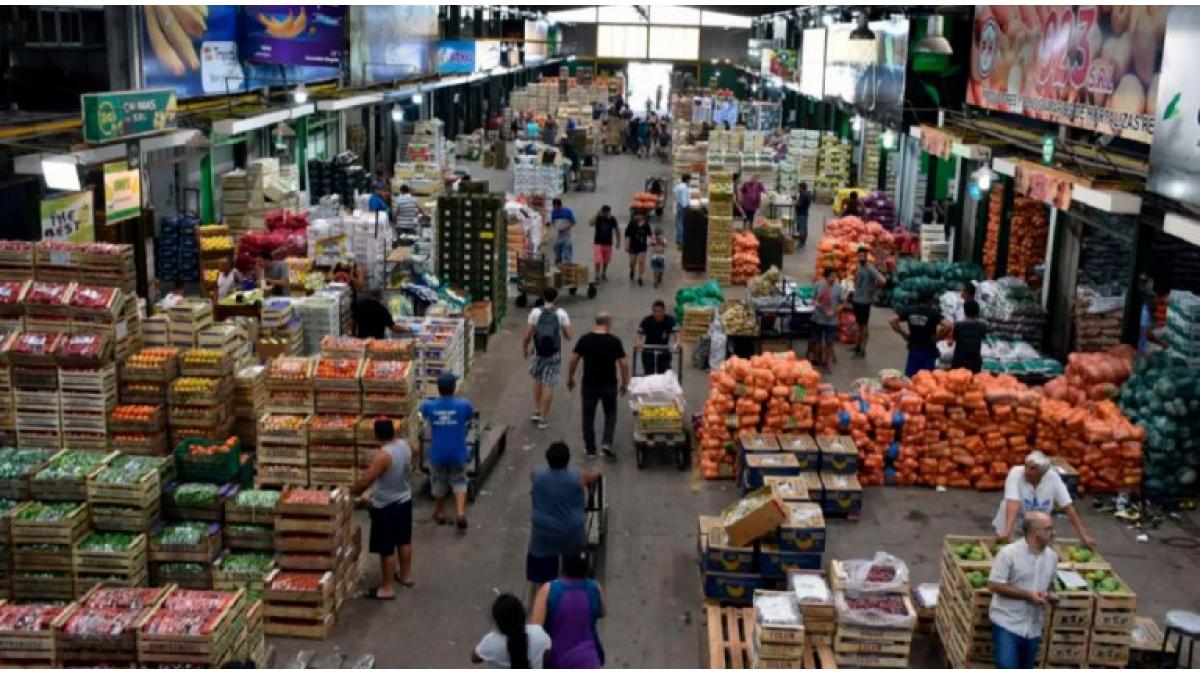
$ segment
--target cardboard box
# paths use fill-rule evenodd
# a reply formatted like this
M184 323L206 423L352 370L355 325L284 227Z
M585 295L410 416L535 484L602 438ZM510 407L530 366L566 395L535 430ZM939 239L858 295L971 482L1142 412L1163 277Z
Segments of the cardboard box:
M740 450L748 453L757 452L780 452L780 444L775 434L766 434L747 432L741 432L738 437Z
M749 604L752 600L753 593L762 583L761 577L755 574L731 574L711 572L704 572L703 581L705 597L709 599L726 602Z
M745 496L738 502L726 508L722 514L722 520L732 546L739 547L747 546L757 539L773 532L788 519L782 500L775 499L770 490L764 488L755 491ZM737 518L733 516L739 505L744 502L751 506L742 509Z
M709 533L704 559L704 571L709 572L736 574L753 574L755 570L755 553L753 547L735 547L730 544L727 533L722 528L717 528Z
M743 479L743 486L751 491L763 487L765 476L777 476L781 477L794 476L800 471L798 463L794 455L776 452L748 453L744 454Z
M777 497L786 503L798 501L810 501L807 487L803 479L796 476L765 476L763 480L765 486L770 488Z
M821 455L820 450L812 436L808 434L784 434L778 436L781 451L795 455L801 471L819 471Z
M698 522L697 553L701 568L704 567L708 543L709 534L715 529L723 529L721 518L717 516L705 516L701 515Z
M820 570L822 566L822 552L804 552L786 551L773 544L763 544L760 548L758 563L758 572L764 579L785 579L791 570Z
M821 474L843 474L852 475L857 473L858 459L858 453L857 446L849 436L823 436L816 439L821 452Z
M798 477L803 480L809 494L811 501L822 504L824 500L824 487L819 472L815 471L801 472Z
M787 520L779 526L778 543L780 551L796 553L821 553L825 551L826 529L821 505L811 502L789 502L786 504Z
M830 474L822 473L821 478L824 489L822 504L825 513L837 515L856 515L860 513L862 506L863 490L855 475Z

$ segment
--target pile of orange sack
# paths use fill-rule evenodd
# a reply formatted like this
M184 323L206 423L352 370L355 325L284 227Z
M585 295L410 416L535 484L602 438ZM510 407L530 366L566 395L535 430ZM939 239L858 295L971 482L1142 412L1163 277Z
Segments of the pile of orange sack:
M787 433L811 432L814 427L814 409L818 404L818 396L833 396L831 386L821 387L819 375L806 360L799 359L794 352L761 354L750 359L732 358L725 361L720 369L709 374L709 396L701 414L700 439L700 468L702 476L708 479L736 478L737 458L733 440L742 432ZM836 400L823 402L833 411L837 410L837 404Z
M814 278L822 278L824 269L828 267L834 268L839 279L853 279L857 269L857 251L860 246L866 246L870 252L868 259L876 267L886 270L890 265L890 252L894 250L894 235L875 221L865 222L856 216L847 216L826 222L823 235L818 244L818 254L815 259ZM877 254L887 254L888 261L876 259Z
M751 231L734 232L732 239L732 249L733 247L731 281L733 285L743 285L751 278L760 274L759 240Z

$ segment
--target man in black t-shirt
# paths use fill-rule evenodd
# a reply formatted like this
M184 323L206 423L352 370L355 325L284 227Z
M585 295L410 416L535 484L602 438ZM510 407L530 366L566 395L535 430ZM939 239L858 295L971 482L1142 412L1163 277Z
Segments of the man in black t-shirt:
M968 369L975 373L981 372L982 366L982 343L988 332L987 324L980 319L980 306L974 299L965 301L963 308L965 319L954 324L954 350L951 367Z
M889 321L892 329L904 338L908 345L908 356L905 370L906 376L911 377L921 370L932 370L936 367L937 353L936 341L943 339L950 330L950 326L935 303L936 298L932 291L926 290L921 293L919 306L902 310Z
M368 338L385 339L388 329L399 334L403 330L396 325L390 312L382 301L382 292L378 289L372 289L362 297L355 301L352 307L352 314L356 329L356 337L363 339Z
M590 224L594 229L594 253L595 275L598 280L607 280L607 269L612 259L614 244L619 248L621 241L621 235L617 219L612 215L610 206L606 205L601 207L599 213L591 220Z
M667 314L665 303L661 300L656 300L653 305L652 314L644 318L639 325L636 347L642 350L642 365L646 375L660 374L671 368L671 350L673 346L676 327L674 317Z
M576 371L581 360L584 364L581 390L583 434L587 456L596 456L595 433L595 410L598 402L604 407L604 425L601 449L607 458L615 460L616 456L612 450L616 423L617 397L626 393L630 377L629 365L621 340L611 334L612 318L608 312L601 312L596 316L594 330L580 338L575 345L569 364L567 386L569 391L574 389ZM621 381L618 387L618 369Z

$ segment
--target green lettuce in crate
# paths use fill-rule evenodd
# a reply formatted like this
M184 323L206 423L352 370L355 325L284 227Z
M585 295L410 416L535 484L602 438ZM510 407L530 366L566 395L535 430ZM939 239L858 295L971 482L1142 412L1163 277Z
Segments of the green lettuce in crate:
M93 532L79 544L79 549L86 552L109 553L117 553L126 551L131 547L134 535L125 533L109 532Z
M264 511L273 510L280 496L280 492L275 490L247 489L239 492L234 499L234 504L239 508L250 510L259 510Z
M203 523L186 522L168 524L160 531L154 535L155 542L163 546L180 547L196 547L201 545L206 539L208 532L208 525Z
M25 522L55 523L62 520L79 507L80 503L64 502L32 502L17 514L17 520Z
M223 572L242 575L265 575L271 568L274 560L273 554L264 553L245 552L247 553L231 553L225 556L218 568Z
M158 570L161 575L176 577L187 577L204 575L207 571L207 566L201 563L183 562L168 562L159 564Z
M70 451L60 454L34 477L40 480L78 479L84 477L103 462L107 454L101 452Z
M271 525L251 524L231 523L224 526L224 530L227 536L231 538L269 538L273 536L273 529Z
M180 506L211 506L219 503L220 487L210 483L184 483L178 485L172 496L173 502Z
M0 452L0 479L15 479L29 474L33 468L50 457L54 452L46 450L20 450L9 448L2 448Z
M146 475L157 471L159 467L159 462L156 458L124 455L115 459L97 475L96 481L103 484L126 485L135 483Z

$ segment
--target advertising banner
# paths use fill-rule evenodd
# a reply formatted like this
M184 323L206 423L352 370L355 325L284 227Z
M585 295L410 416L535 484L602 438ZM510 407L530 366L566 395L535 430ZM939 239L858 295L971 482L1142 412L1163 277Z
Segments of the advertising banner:
M761 73L764 77L771 76L782 78L786 82L794 81L796 76L797 56L796 51L771 48L763 48L762 53Z
M126 162L116 162L104 165L105 209L105 223L112 223L136 217L140 214L141 206L140 181L140 172L135 169L129 169Z
M239 27L239 49L244 59L260 63L307 66L340 67L345 48L345 5L276 5L272 6L247 6L242 9Z
M110 92L82 95L83 135L86 143L101 143L176 128L176 96L170 88L121 92Z
M543 21L526 20L524 32L525 48L525 60L526 64L534 65L543 61L549 56L549 22Z
M871 21L868 26L875 35L874 40L850 38L855 24L836 24L828 27L825 54L824 98L851 105L857 112L872 120L894 127L900 127L902 120L908 45L909 23L907 19Z
M947 160L951 157L954 144L961 142L960 138L951 135L937 128L921 125L920 147L923 151L942 160Z
M501 42L498 40L478 40L474 42L475 72L488 72L501 65Z
M212 95L242 91L244 84L245 74L238 56L237 33L237 7L224 5L150 5L133 8L142 14L143 75L145 87L170 87L180 96Z
M798 76L801 93L806 96L822 100L824 93L824 80L826 31L822 28L804 30L802 38L800 64Z
M1154 136L1150 154L1149 188L1153 191L1181 202L1200 207L1200 91L1196 79L1200 72L1200 6L1176 6L1171 8L1163 51L1162 66L1157 87L1157 99L1149 99L1146 104L1154 114Z
M415 78L432 72L432 59L438 33L438 5L357 5L350 8L349 20L351 40L351 79L356 85Z
M91 191L74 192L43 200L40 209L43 239L50 239L82 243L94 242L94 224L93 195Z
M1095 131L1150 144L1154 130L1153 108L1169 7L1113 5L1057 6L1025 5L1014 6L984 5L976 7L967 102L971 105Z
M475 72L475 42L468 40L440 40L437 45L436 52L436 73L441 74L469 74Z

